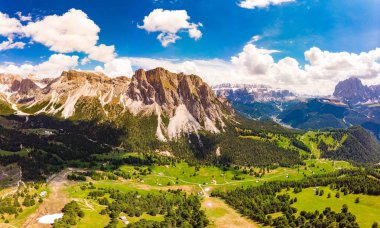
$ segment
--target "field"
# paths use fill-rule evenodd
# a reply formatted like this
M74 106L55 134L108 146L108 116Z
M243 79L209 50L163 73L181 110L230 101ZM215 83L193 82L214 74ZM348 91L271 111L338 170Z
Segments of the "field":
M213 166L198 166L200 167L189 166L186 162L178 163L174 166L170 165L164 166L155 165L148 167L152 170L151 174L144 176L140 176L138 182L147 185L159 187L162 186L178 186L182 185L199 186L203 187L207 186L213 188L227 188L239 186L254 185L258 185L264 183L265 181L282 180L297 180L309 175L326 173L345 168L353 168L348 162L338 161L332 161L320 159L315 159L313 160L307 160L305 166L299 166L291 168L282 167L272 170L265 170L265 174L261 177L257 177L249 173L250 168L246 167L240 167L236 166L223 169ZM125 172L134 172L134 167L129 165L125 165L119 168ZM260 173L261 168L251 168L254 172Z
M313 212L317 210L321 213L326 207L330 207L333 211L340 212L343 204L347 205L350 212L354 214L357 218L357 221L361 227L371 227L374 222L380 223L380 218L379 214L380 210L380 197L376 196L371 196L360 194L355 195L353 194L344 195L344 194L340 192L340 198L336 198L335 195L338 191L332 190L328 187L320 187L319 189L324 191L323 196L319 196L315 195L316 188L311 188L303 189L302 192L295 194L291 190L287 192L292 198L297 197L298 201L292 205L297 208L299 213L300 211ZM355 203L355 199L359 197L359 203ZM327 197L330 192L331 198ZM285 193L286 191L281 192Z

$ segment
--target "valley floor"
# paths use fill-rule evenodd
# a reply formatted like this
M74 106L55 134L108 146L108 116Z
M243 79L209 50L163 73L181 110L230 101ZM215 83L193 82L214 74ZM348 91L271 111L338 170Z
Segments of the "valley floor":
M157 165L136 167L129 165L124 165L119 168L121 172L136 175L129 179L119 178L115 180L100 179L96 180L88 177L86 181L69 181L66 176L71 173L79 173L85 171L77 169L67 169L51 177L47 183L48 194L41 204L28 208L16 219L0 224L1 227L51 227L38 223L38 218L51 214L60 213L65 204L73 200L77 201L86 215L78 221L77 227L105 227L110 221L110 216L99 214L107 206L100 205L97 199L87 197L92 190L87 186L92 186L98 189L112 188L124 192L138 191L140 194L144 194L166 190L180 189L190 194L198 194L203 196L202 203L202 208L210 222L209 227L262 227L256 223L242 215L221 199L209 196L212 191L218 189L225 190L242 186L257 186L269 181L278 180L299 180L308 175L326 173L345 168L353 168L350 164L343 162L334 162L326 160L308 160L306 165L292 168L281 167L276 169L267 171L263 177L257 177L248 173L246 167L231 167L226 170L210 166L192 167L185 163L177 163L173 165ZM347 204L352 212L357 216L358 223L363 227L367 227L373 223L380 211L379 197L359 196L361 201L358 205L354 203L356 195L343 196L339 199L334 198L335 192L331 191L333 198L325 199L329 191L326 187L323 199L313 195L313 189L306 189L302 192L297 194L289 192L292 197L297 196L298 202L294 205L299 211L304 210L313 212L329 206L334 210L339 211L343 204ZM130 223L139 221L143 219L157 221L163 221L163 215L152 216L145 213L138 217L131 217L122 213ZM118 227L123 227L122 221L118 218ZM151 173L141 174L149 169ZM262 172L255 168L254 172ZM1 193L6 195L6 190Z
M86 199L86 194L80 190L80 183L67 180L67 175L74 171L73 169L66 169L50 178L48 185L49 192L48 197L45 198L43 203L34 208L34 212L32 212L27 215L9 223L0 223L0 227L7 227L38 228L51 227L51 225L38 223L38 219L43 216L60 213L63 207L72 200L79 202L86 215L79 223L76 227L102 227L106 226L109 220L106 216L99 215L100 210L104 208L95 201L90 199ZM153 186L146 184L132 182L127 180L115 181L110 181L105 180L101 181L91 181L98 186L106 186L113 187L122 191L140 190L142 191L180 189L188 193L194 193L202 191L206 194L202 203L202 207L205 211L211 223L208 227L244 227L248 228L253 227L258 227L254 222L242 216L220 199L209 197L208 193L211 189L207 187L206 190L196 183L187 182L189 185L167 186ZM142 215L137 221L143 218L150 219L156 218ZM128 219L133 222L133 217ZM14 191L13 188L8 190Z

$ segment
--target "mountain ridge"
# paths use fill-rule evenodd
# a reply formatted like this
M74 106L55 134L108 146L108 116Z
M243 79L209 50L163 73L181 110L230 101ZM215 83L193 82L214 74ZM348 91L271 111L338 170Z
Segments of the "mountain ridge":
M123 112L127 111L134 115L157 115L157 126L156 137L162 141L174 139L183 134L204 130L216 133L223 131L226 119L233 115L233 111L226 100L215 95L209 86L198 76L172 73L162 68L157 68L152 70L137 70L131 78L123 77L111 78L101 73L71 70L62 72L61 76L51 80L42 88L35 83L29 78L24 79L16 78L10 84L11 78L2 85L9 88L1 90L3 102L9 104L18 114L46 114L65 119L73 118L82 99L93 97L100 102L99 116L105 116L108 120L115 118L109 117L111 106L118 107ZM167 119L165 123L162 119Z

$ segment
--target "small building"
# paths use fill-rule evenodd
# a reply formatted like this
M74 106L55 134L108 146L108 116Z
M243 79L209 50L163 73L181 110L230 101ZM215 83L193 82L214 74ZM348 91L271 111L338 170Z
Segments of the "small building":
M211 184L217 184L216 180L211 180Z
M41 197L45 197L47 195L47 191L43 191L39 194L40 196Z
M128 225L129 223L129 222L126 217L127 216L120 216L120 218L125 225Z

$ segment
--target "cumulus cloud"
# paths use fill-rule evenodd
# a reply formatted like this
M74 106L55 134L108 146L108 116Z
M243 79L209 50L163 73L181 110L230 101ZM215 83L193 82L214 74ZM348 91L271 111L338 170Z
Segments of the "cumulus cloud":
M250 43L244 47L243 51L236 56L232 57L231 60L232 63L242 68L245 68L249 73L254 74L266 74L269 69L274 62L273 58L270 54L277 52L279 51L274 50L270 50L258 48L254 45Z
M87 52L95 46L99 38L98 35L100 28L81 10L72 9L61 16L55 15L46 16L46 17L39 21L33 22L29 22L23 29L25 35L31 37L33 41L41 43L50 48L50 50L62 53L75 52L73 51L83 52Z
M187 32L192 39L197 40L202 37L202 33L198 28L204 26L200 23L194 24L196 23L189 22L190 18L186 10L172 10L154 9L149 15L144 17L143 25L138 25L138 28L143 29L149 32L158 32L160 33L157 38L165 48L169 43L174 43L181 37L176 34L182 31Z
M108 62L112 61L115 57L116 56L115 51L115 47L114 45L108 46L101 44L102 45L92 47L90 51L89 49L89 54L88 58L102 62Z
M23 42L14 42L13 39L9 38L7 39L9 40L1 42L0 45L0 51L2 51L12 49L23 49L25 45L25 43Z
M11 18L6 14L0 12L0 35L8 37L14 34L18 34L21 33L22 25L19 20L15 18Z
M77 56L70 56L62 54L52 54L54 55L50 56L49 60L40 64L36 66L35 66L34 70L35 74L41 77L48 77L57 76L61 74L63 70L65 70L73 68L77 66L79 57Z
M95 71L101 72L111 77L124 76L132 76L133 74L133 72L130 60L126 58L118 58L104 64L104 67L98 66L95 69Z
M0 72L5 73L18 74L16 75L26 76L30 74L43 78L48 77L50 78L59 76L62 72L62 71L73 68L77 66L79 57L77 56L70 56L62 54L52 54L47 61L41 63L36 65L28 64L17 65L13 64L4 65L0 65Z
M352 76L360 77L366 84L380 84L380 48L359 54L344 52L333 52L323 51L315 47L311 48L304 53L307 63L303 66L295 59L291 57L286 57L276 61L272 54L279 52L257 47L252 43L246 44L241 52L231 57L230 61L218 59L195 59L191 60L140 58L129 58L133 66L138 68L149 69L159 67L163 67L173 72L183 72L187 74L195 74L200 76L207 82L211 84L228 83L237 83L264 84L278 88L287 89L301 94L316 95L331 95L335 86L338 82Z
M31 38L34 41L42 44L48 47L52 51L61 53L82 52L88 54L90 59L105 62L111 61L115 56L115 46L107 46L103 44L97 45L99 37L100 28L81 10L72 9L62 15L52 15L44 17L42 20L34 22L30 22L22 28L22 30L26 36Z
M372 79L379 76L380 68L380 64L377 62L380 58L380 48L375 49L368 52L363 52L359 54L344 52L335 53L326 51L323 51L316 47L314 47L309 50L305 52L305 59L309 61L310 65L305 65L305 70L312 73L317 78L329 77L338 78L343 78L347 75L360 75L361 78L368 79Z
M19 12L16 13L16 14L19 18L20 21L30 21L32 20L32 16L30 14L26 15L26 16L22 14L23 13L19 11Z
M280 59L277 63L272 56L273 50L261 49L250 43L244 47L242 52L231 58L231 62L234 64L236 71L248 78L251 77L251 81L256 81L292 90L300 93L320 95L324 95L331 94L336 84L340 81L352 76L358 77L369 83L376 83L380 82L380 65L378 62L380 59L380 48L359 54L344 52L333 52L323 51L316 47L311 48L304 53L307 63L303 68L295 58L287 57Z
M239 6L243 8L251 9L258 8L265 8L269 6L270 5L279 5L285 3L291 2L295 2L297 0L243 0L239 2Z

